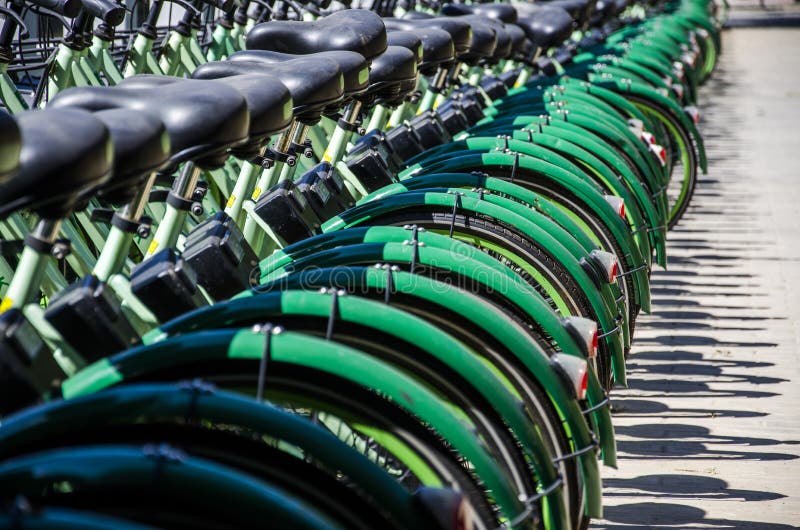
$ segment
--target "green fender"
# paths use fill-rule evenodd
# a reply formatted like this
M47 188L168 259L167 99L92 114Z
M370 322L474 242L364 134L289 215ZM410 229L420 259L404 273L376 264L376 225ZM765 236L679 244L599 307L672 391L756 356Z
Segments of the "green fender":
M533 305L526 305L524 311L532 322L538 323L539 318L553 310L540 294L528 283L517 276L511 277L497 269L504 266L497 261L493 265L464 257L454 256L450 252L432 247L415 247L416 251L409 245L394 243L372 243L329 249L292 262L274 270L262 279L263 284L273 282L291 274L308 269L382 262L424 265L433 269L452 272L485 286L493 293L508 298L510 294L519 292L524 296L533 296ZM605 342L611 351L613 365L618 372L615 376L624 380L624 358L622 352L621 326L610 324L613 320L606 309L600 319L598 327L609 332ZM595 287L595 298L602 300ZM523 308L518 303L514 302L512 307Z
M617 149L621 155L626 157L634 164L650 187L657 190L662 186L665 177L661 171L654 168L655 160L648 160L652 157L640 139L636 138L636 144L628 135L634 134L629 130L625 133L576 113L566 113L562 110L549 115L536 117L530 116L521 116L515 119L513 129L531 129L535 130L540 122L556 127L566 126L570 129L578 132L587 131L597 136L611 147Z
M439 193L458 194L462 196L485 201L504 208L533 222L547 231L549 235L555 239L569 251L575 259L579 261L588 255L592 250L601 247L585 233L583 228L572 220L564 211L556 208L551 204L549 210L554 213L556 217L547 215L541 208L537 208L525 199L515 200L493 193L470 191L459 188L429 188L422 185L409 193ZM607 304L622 297L622 292L617 284L608 284L600 287ZM626 325L623 329L626 348L629 347L630 331ZM627 314L625 304L621 299L616 309L622 314ZM396 195L403 192L397 187L397 192L385 195ZM638 293L634 292L635 300L639 299ZM533 201L536 197L527 197ZM525 189L531 195L536 195ZM508 182L510 186L517 186ZM419 178L425 179L427 175Z
M625 373L624 356L622 352L625 324L618 325L615 320L616 304L600 291L572 254L540 226L503 207L476 198L443 193L406 193L387 197L353 208L326 222L322 227L325 232L355 226L378 216L420 206L443 207L452 210L458 201L461 209L497 219L509 226L514 226L538 244L563 265L578 283L599 319L598 326L606 333L612 333L605 338L612 353L615 379L620 385L625 385ZM412 260L415 254L409 245L387 244L381 251L383 256L360 256L361 261L350 261L349 263L361 263L383 259L391 261L389 255L404 262ZM453 262L457 271L461 272L458 267L470 262L458 256L444 254L439 257L441 265L452 268L448 263ZM428 247L416 248L420 259L425 252L444 252ZM294 263L294 271L304 267ZM322 258L318 253L314 259Z
M570 252L573 258L578 262L587 257L591 250L601 247L592 240L580 225L567 216L564 210L558 211L565 224L559 223L557 219L548 216L525 202L516 201L498 194L464 190L460 188L422 188L408 193L437 193L458 194L463 198L467 197L496 205L524 218L545 230L549 235ZM617 314L627 316L627 301L622 290L617 283L603 283L599 285L595 283L607 307L611 308L616 307ZM630 348L631 332L627 320L623 320L622 328L624 348ZM637 301L638 297L634 291L633 295Z
M540 193L540 188L547 190L547 183L541 184L535 182L530 178L532 172L537 177L544 177L545 181L553 181L563 189L568 190L590 208L595 219L591 222L601 222L618 242L623 250L630 251L635 245L630 229L603 197L604 192L596 182L585 176L580 176L532 157L524 156L516 157L510 154L493 152L485 154L470 154L451 159L446 166L441 168L434 166L425 170L425 174L432 174L442 172L459 172L468 173L473 171L486 172L491 176L500 172L497 178L505 179L506 174L510 175L516 160L518 169L514 178L519 180L514 183L524 187L533 184L533 190ZM551 199L545 191L542 195L558 204L556 199ZM578 224L585 224L587 220L583 220ZM561 205L568 209L570 205Z
M202 422L221 423L265 435L298 448L328 469L341 473L350 481L368 490L377 504L391 511L393 517L410 527L425 527L427 523L412 506L413 499L402 485L366 457L337 438L329 431L297 415L272 406L266 406L251 399L207 386L197 390L169 384L140 384L122 386L68 400L55 401L6 419L0 431L0 458L6 460L12 455L28 452L31 446L42 447L41 442L55 443L77 431L102 428L109 423L116 425L147 422L146 418L185 417L187 410L192 410L195 418Z
M479 355L437 327L411 314L383 303L356 296L342 296L337 298L337 320L353 323L375 329L395 340L413 343L432 359L445 364L461 377L463 383L469 384L474 392L481 395L503 419L514 434L530 460L538 478L540 493L557 481L552 454L548 453L538 431L513 394L511 382L500 380L497 368L487 370L488 359L482 363ZM157 334L160 340L180 334L222 327L242 327L255 319L280 323L273 320L282 316L328 318L331 313L331 294L304 290L283 290L235 299L191 312L161 326ZM382 360L421 383L446 402L451 401L442 389L441 382L430 381L423 374L419 374L393 360ZM566 513L561 492L556 490L548 498L548 507L555 527L563 528ZM593 445L587 432L577 441L582 447ZM594 486L601 488L599 477L595 465ZM430 361L418 357L420 364L427 365ZM517 483L517 489L523 490L524 484ZM331 340L336 341L335 331Z
M544 98L550 102L563 102L566 108L571 108L572 103L580 103L582 107L587 106L603 112L608 115L611 119L615 119L624 126L628 128L627 119L631 116L626 112L611 103L604 98L597 96L586 90L574 85L564 85L560 84L549 87L545 93ZM590 82L585 84L591 86ZM640 110L639 114L643 114Z
M167 484L182 498L194 498L217 507L220 517L228 515L235 526L258 526L260 521L268 520L279 527L310 529L330 529L339 527L308 506L274 487L209 460L187 456L158 458L143 448L115 445L96 447L77 446L25 455L0 463L0 491L4 496L38 494L56 484L68 484L77 489L115 485L141 489L154 486L156 481L161 481L160 490L167 491ZM208 495L213 491L213 499Z
M414 297L451 310L457 307L458 313L501 343L527 368L532 379L538 382L548 395L570 434L574 450L580 449L577 440L583 439L586 424L574 398L568 395L549 362L547 355L529 333L495 306L478 296L453 285L403 271L361 266L357 267L341 267L303 271L262 286L256 291L243 292L239 297L251 297L276 288L289 289L339 286L361 293L365 287L384 293L391 280L392 292ZM616 468L616 448L607 397L591 367L587 395L594 427L598 434L605 464ZM562 321L551 311L538 321L546 332L557 340L563 352L581 357L580 348L572 336L565 332ZM587 455L579 457L590 459L581 465L591 465L594 459Z
M647 126L652 126L651 119L642 111L619 94L613 91L598 86L586 81L568 77L562 79L560 85L568 97L582 93L586 93L595 97L603 100L622 113L626 116L640 120Z
M62 394L67 398L99 391L130 378L143 379L150 373L168 368L178 370L181 366L214 359L248 359L257 361L262 358L269 339L270 362L307 368L331 374L377 392L396 403L431 426L472 464L476 473L491 492L504 517L514 520L526 513L527 509L510 486L510 481L473 433L468 424L454 414L449 407L417 382L386 364L357 350L317 338L286 331L269 335L248 330L216 330L180 336L150 345L134 348L96 362L62 383Z
M651 101L663 109L667 111L680 122L689 133L695 143L699 158L700 166L705 174L707 171L707 162L706 155L702 138L694 123L688 117L679 104L670 98L665 96L651 87L635 83L625 83L619 80L613 80L612 82L621 92L635 95L646 100Z
M476 151L490 152L493 145L507 146L508 151L536 157L537 150L532 146L540 146L560 155L568 156L569 164L556 164L586 181L599 181L608 192L624 199L630 213L626 215L632 227L634 241L645 240L639 244L643 254L649 256L650 249L646 234L641 234L646 228L641 211L643 204L649 207L651 213L655 212L648 193L628 170L627 174L636 181L633 186L628 186L595 155L575 143L562 139L565 136L569 136L569 132L562 134L559 129L549 129L544 133L536 133L532 131L515 131L513 139L502 139L479 137L474 137L461 141L463 146L473 152L461 151L456 154L452 152L445 155L451 157L472 154ZM629 238L619 242L624 250L629 251L625 246ZM635 189L639 196L632 194L630 188ZM412 166L411 174L420 166ZM557 134L548 134L551 130ZM660 222L659 218L651 221Z
M657 227L662 225L658 212L648 192L623 160L616 160L626 173L616 173L605 161L602 157L604 150L610 154L614 152L602 144L582 135L577 135L564 129L552 128L544 126L541 133L519 131L514 134L516 140L543 145L569 156L584 167L586 172L590 175L612 194L624 199L626 207L626 217L641 255L647 258L648 264L651 257L651 239L653 239L653 246L657 248L655 236L648 236L648 228ZM574 142L580 139L581 145Z
M579 225L561 209L553 205L549 200L527 189L507 181L474 173L445 173L418 176L382 188L362 199L359 204L387 196L412 191L430 190L435 187L464 187L479 188L509 197L526 205L556 222L581 244L585 253L597 247L595 240L589 237ZM637 303L648 313L650 304L648 271L643 268L634 273ZM622 259L627 259L624 270L633 270L645 265L644 259L634 244ZM504 207L506 203L495 202L493 197L489 195L483 198ZM526 211L516 211L525 217ZM558 233L553 236L559 237Z
M635 157L649 167L653 174L659 176L662 182L667 182L666 168L661 167L642 140L629 128L627 122L618 116L616 120L603 120L604 115L591 112L589 107L579 102L573 102L568 105L562 105L559 112L551 111L550 116L553 121L563 120L571 122L593 131L607 138L631 157ZM553 109L557 104L552 104Z
M345 246L363 244L404 243L413 237L411 230L394 226L370 226L339 229L306 239L278 251L261 262L259 266L261 282L276 271L297 261L312 258L320 252ZM492 268L514 281L523 281L513 270L500 264L497 260L472 246L457 239L421 229L416 236L418 241L428 246L441 249L450 253L457 259L467 259L474 260Z
M617 180L621 177L625 184L633 193L649 220L652 229L665 224L658 203L644 186L655 186L655 183L643 182L632 169L626 160L610 147L606 141L593 133L584 130L569 123L552 121L551 124L540 123L527 130L515 131L513 137L519 140L543 144L551 148L559 150L586 163L592 162L591 167L595 169L602 174L608 174L601 169L609 165L617 176L612 180ZM554 139L568 142L563 144Z
M606 151L615 152L615 157L606 159L610 162L621 160L622 166L627 166L630 171L635 171L635 177L651 191L650 195L651 201L655 202L661 217L666 220L668 213L667 202L663 193L659 193L663 185L660 175L652 173L646 163L642 160L631 159L628 155L614 148L611 142L601 135L587 130L571 122L560 120L547 119L542 125L543 129L548 126L554 129L547 132L555 134L554 130L565 130L578 136L582 135L590 139L597 139L596 143L604 146ZM539 125L534 123L528 127L534 130Z

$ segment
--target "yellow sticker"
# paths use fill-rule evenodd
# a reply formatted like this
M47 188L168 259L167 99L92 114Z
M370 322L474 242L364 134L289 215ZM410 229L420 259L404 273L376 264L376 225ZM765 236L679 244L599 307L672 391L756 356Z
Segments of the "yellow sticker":
M154 239L150 244L148 248L147 254L150 255L154 254L155 251L158 247L158 242Z
M323 155L322 159L324 160L322 161L329 162L329 164L332 160L332 157L329 152L330 151L326 150Z
M7 297L4 297L0 303L0 313L2 313L10 309L13 305L13 300Z
M256 201L260 197L261 191L260 187L256 187L251 197L253 201Z
M233 205L236 199L235 195L231 195L226 204L226 208L231 208Z

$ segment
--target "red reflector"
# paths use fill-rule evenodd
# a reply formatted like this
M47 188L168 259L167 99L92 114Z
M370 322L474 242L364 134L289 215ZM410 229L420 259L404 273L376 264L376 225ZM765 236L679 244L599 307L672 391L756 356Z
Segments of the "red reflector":
M597 355L599 347L599 334L596 328L592 337L590 352L590 357L594 359Z
M586 397L588 386L588 371L583 374L583 376L578 394L578 399L582 400L586 399Z
M613 283L616 279L618 272L618 264L615 260L610 270L609 275L609 283Z
M621 218L625 219L625 204L624 200L620 197L613 195L605 195L604 197L606 201L617 213Z
M695 124L699 124L700 118L700 113L698 108L694 106L688 106L683 109L689 116Z
M667 162L667 154L666 150L663 146L656 144L652 144L650 147L651 151L655 154L660 163L662 167L665 167Z

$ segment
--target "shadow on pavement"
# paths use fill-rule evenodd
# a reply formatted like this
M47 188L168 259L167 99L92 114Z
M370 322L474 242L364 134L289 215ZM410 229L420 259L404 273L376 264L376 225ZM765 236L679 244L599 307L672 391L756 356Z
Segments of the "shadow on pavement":
M608 507L604 510L607 523L597 523L593 528L608 530L665 530L678 528L684 530L788 530L797 528L790 525L727 519L706 518L706 512L699 508L679 504L643 502Z

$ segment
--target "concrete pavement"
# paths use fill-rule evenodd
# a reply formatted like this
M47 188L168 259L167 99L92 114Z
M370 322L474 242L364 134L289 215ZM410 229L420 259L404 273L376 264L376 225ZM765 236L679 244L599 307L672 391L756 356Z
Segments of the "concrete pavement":
M620 454L619 469L605 472L605 520L592 525L597 529L736 529L781 530L800 526L800 168L800 29L766 29L738 28L726 31L720 68L701 94L702 125L710 163L709 174L702 177L690 211L669 238L669 270L653 272L653 315L640 317L629 365L630 388L613 393Z

